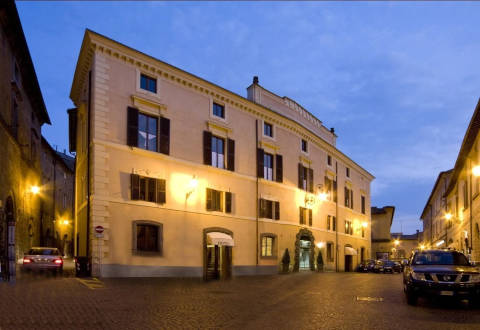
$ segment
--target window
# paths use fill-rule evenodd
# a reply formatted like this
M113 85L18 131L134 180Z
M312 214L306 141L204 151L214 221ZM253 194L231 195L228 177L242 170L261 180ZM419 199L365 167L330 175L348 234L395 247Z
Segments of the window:
M348 188L349 187L345 187L344 193L345 197L345 206L350 208L353 209L353 190Z
M138 147L144 149L152 151L157 151L157 118L149 116L143 114L139 114L138 119Z
M145 90L149 91L153 93L157 93L157 80L144 74L141 74L140 79L140 87Z
M214 136L212 136L211 144L212 146L212 161L211 165L215 167L223 169L225 164L224 161L224 139Z
M327 254L327 261L332 262L334 261L334 244L330 242L328 243L327 244L326 250Z
M274 237L268 236L263 236L261 239L261 256L264 257L272 257L273 255L273 249Z
M11 118L11 131L14 138L18 138L18 104L16 99L15 96L12 96Z
M275 157L271 154L265 153L263 149L259 148L257 150L257 176L260 178L264 178L268 180L279 182L283 182L283 159L282 155L276 154ZM275 179L273 176L275 172Z
M307 141L302 139L301 142L301 147L302 151L306 153L308 152L308 148Z
M468 208L469 207L468 194L468 190L467 183L466 180L463 184L463 206L464 210Z
M347 166L346 171L346 177L348 177L349 179L350 175L350 170Z
M301 225L306 225L307 223L307 218L308 220L308 225L311 226L312 226L312 209L308 209L303 207L299 207L299 212L300 216L299 217L299 221Z
M131 174L131 200L140 200L158 203L162 204L166 203L166 180L147 177L145 177L135 174Z
M133 224L132 237L133 235L133 254L143 254L152 255L150 254L160 255L162 254L163 232L163 228L162 224L151 221L134 221Z
M336 217L334 216L332 216L332 230L335 231L337 230L337 224Z
M264 122L264 136L273 137L273 126L271 124Z
M325 184L324 182L325 188L325 192L327 195L327 199L331 201L332 200L333 184L333 180L326 176L325 177Z
M213 103L213 115L224 119L225 117L225 110L224 106L216 103Z
M349 220L345 220L345 234L353 235L353 229L352 222Z
M327 215L327 230L331 230L331 216L329 215Z
M366 200L365 201L365 196L361 196L361 210L362 214L366 214L366 208L365 204Z
M280 218L280 205L278 201L273 201L261 198L260 200L259 207L259 217L261 218L265 218L275 220L279 220Z
M266 153L264 153L264 174L263 178L268 180L273 181L273 155Z
M207 211L214 211L230 213L232 212L232 192L225 192L208 188L206 190L206 207Z
M327 164L328 166L332 166L332 157L329 155L327 155Z
M363 239L365 236L365 227L362 226L361 229L361 235Z
M331 230L336 231L336 218L335 216L327 215L327 230Z
M299 188L313 193L313 169L305 167L304 167L302 163L298 163L298 186Z

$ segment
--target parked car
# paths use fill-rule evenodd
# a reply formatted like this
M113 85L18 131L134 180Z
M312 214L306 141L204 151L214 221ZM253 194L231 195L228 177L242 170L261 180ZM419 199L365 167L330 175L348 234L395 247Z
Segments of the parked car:
M480 299L480 271L471 265L467 258L463 253L452 250L425 250L415 252L410 259L409 264L405 267L403 275L404 290L408 304L415 305L419 296L442 296L462 298L467 298L471 301Z
M394 271L400 273L402 273L403 272L403 268L400 262L396 261L394 261Z
M385 260L381 262L383 262L383 265L384 273L392 273L392 274L396 272L400 273L401 271L401 266L399 262L389 260Z
M373 271L374 266L375 264L375 260L369 259L370 260L366 260L360 263L358 267L357 266L357 271L360 272L368 272Z
M406 265L408 265L409 260L407 259L402 259L400 263L401 265L401 271L403 272Z
M63 272L63 259L61 254L57 248L47 247L33 247L24 255L22 269L25 270L50 270L56 272Z

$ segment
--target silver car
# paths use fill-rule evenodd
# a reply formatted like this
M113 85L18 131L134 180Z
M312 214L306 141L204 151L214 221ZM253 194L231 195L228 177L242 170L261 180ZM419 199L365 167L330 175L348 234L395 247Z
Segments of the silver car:
M51 270L55 272L63 272L63 260L62 255L57 248L45 247L33 247L24 255L23 262L22 270Z

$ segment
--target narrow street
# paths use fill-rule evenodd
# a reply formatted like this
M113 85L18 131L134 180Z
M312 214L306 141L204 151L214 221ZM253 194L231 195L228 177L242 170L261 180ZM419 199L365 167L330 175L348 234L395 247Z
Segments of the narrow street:
M198 328L251 329L265 328L330 329L455 329L477 329L480 322L480 308L470 306L465 302L420 300L418 306L414 307L406 305L402 290L401 275L344 273L298 273L300 274L256 277L239 277L229 281L205 283L198 279L171 279L163 278L141 279L79 279L69 276L57 277L46 274L30 274L19 277L15 285L0 283L0 295L4 303L0 304L0 329L47 329L51 328L134 329Z

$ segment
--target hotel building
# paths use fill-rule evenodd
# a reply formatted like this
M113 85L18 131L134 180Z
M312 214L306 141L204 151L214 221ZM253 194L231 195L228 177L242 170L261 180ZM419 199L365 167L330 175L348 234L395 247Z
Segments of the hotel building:
M349 271L370 254L370 184L374 177L336 148L336 136L333 129L328 129L315 117L292 99L274 94L261 86L256 76L247 90L246 98L166 63L91 31L87 29L81 48L70 96L76 108L69 110L70 132L70 149L76 152L75 250L77 255L91 257L94 274L105 277L132 276L188 276L210 278L227 278L233 275L263 274L278 273L285 250L290 251L290 270L315 270L317 257L321 252L325 270ZM98 235L94 229L103 226L104 232Z

